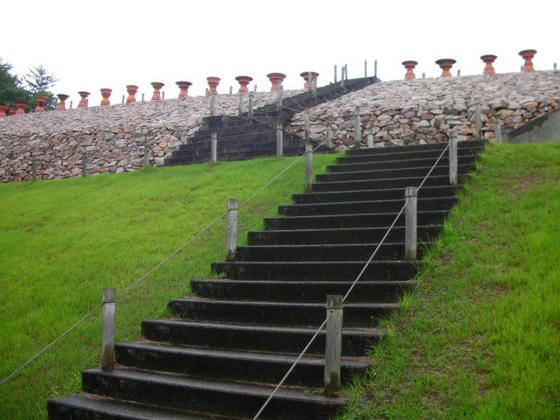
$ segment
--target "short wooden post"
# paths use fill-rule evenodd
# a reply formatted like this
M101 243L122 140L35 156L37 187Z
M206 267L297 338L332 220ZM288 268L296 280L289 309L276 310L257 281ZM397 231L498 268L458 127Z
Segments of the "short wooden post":
M307 138L305 145L305 156L306 160L305 173L305 193L310 193L312 189L313 165L313 143Z
M345 84L344 71L344 67L342 64L341 69L341 74L340 87L343 88L344 88Z
M141 103L144 103L145 99L145 95L146 94L142 93L141 98Z
M360 116L358 111L357 110L354 114L354 134L355 142L357 145L361 144L362 139L361 128L361 121Z
M215 113L216 99L216 95L215 90L210 97L210 114L212 117Z
M252 92L249 93L248 110L248 118L253 118L253 109L254 97L254 93Z
M253 91L256 92L257 92L258 85L256 84L255 83Z
M162 100L165 100L165 91L163 91L162 90L161 95Z
M324 380L325 394L330 397L334 397L341 387L341 353L342 335L343 313L343 297L340 295L327 295L327 303L326 305L327 315L325 353L325 361Z
M102 342L101 365L102 370L107 371L113 370L114 364L114 344L115 322L115 311L116 293L115 288L104 288L103 292L102 319Z
M212 163L216 163L217 161L217 132L215 131L211 133L211 161Z
M333 148L332 139L332 129L329 125L327 128L327 146L332 149Z
M279 156L283 156L283 127L282 123L277 123L276 128L276 155Z
M416 260L417 254L417 187L406 187L405 190L405 259L410 260Z
M72 109L73 107L73 102L71 99L69 108Z
M334 82L336 85L337 81L337 66L335 63L334 68Z
M238 210L238 199L228 199L227 210L228 214L227 237L226 243L227 247L227 255L230 260L235 256L237 244L237 232Z
M231 85L229 88L229 93L231 96L233 92L233 88Z
M475 116L476 132L475 134L477 139L481 138L482 121L481 120L481 98L476 96L475 101Z
M364 60L364 77L367 78L367 60Z
M244 100L245 96L244 93L241 92L237 95L239 96L238 105L238 114L241 115L243 111Z
M367 147L369 148L373 148L374 145L373 134L372 135L371 133L367 135Z
M374 77L377 77L377 60L375 60L374 63Z
M146 144L145 143L144 150L144 167L148 167L150 164L150 145Z
M460 77L461 75L461 71L459 68L457 71L457 76Z
M310 112L306 111L304 113L304 119L305 139L308 140L310 136L310 118L309 113Z
M125 102L125 95L122 95L122 102L120 103L124 104Z
M37 159L33 159L32 162L32 179L34 182L37 178L37 171L38 163Z
M502 143L503 141L502 131L501 127L501 123L499 117L496 117L495 120L495 134L496 142L498 143Z
M349 65L345 64L345 70L344 72L345 80L348 80L348 66Z
M280 111L282 107L283 99L283 87L281 84L278 86L277 95L277 111Z
M556 71L557 71L557 64L555 61L553 64L553 70Z
M82 177L86 177L88 174L87 163L88 165L88 158L87 153L83 153L82 156Z
M458 183L458 169L457 164L458 166L457 151L457 140L455 132L451 131L449 138L449 168L450 184L455 185Z

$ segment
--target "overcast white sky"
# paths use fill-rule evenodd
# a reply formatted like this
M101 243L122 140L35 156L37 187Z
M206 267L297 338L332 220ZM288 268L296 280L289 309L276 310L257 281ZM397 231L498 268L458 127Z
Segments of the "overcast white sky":
M333 80L333 64L348 64L350 79L364 74L364 60L368 60L370 76L373 71L373 60L378 59L378 76L383 80L402 79L405 71L400 63L407 58L417 60L416 76L436 77L442 72L434 62L438 58L455 58L457 62L452 71L460 70L463 75L480 74L484 66L479 56L491 53L499 56L494 65L498 73L518 71L523 61L517 52L530 48L538 50L534 60L536 70L551 70L554 62L560 63L558 8L552 0L511 1L435 1L281 0L186 1L104 0L88 1L77 0L5 1L1 7L0 57L13 65L15 74L23 75L33 66L41 64L59 80L53 91L69 94L76 107L79 90L91 91L90 106L100 104L99 88L113 88L112 102L120 102L127 84L135 84L151 98L151 81L165 82L166 98L178 96L177 80L193 82L190 93L199 95L205 92L207 75L222 77L218 92L227 93L230 85L238 87L235 76L251 75L260 90L268 90L270 85L265 75L271 71L288 74L284 84L287 89L303 87L299 72L310 70L319 72L319 86Z

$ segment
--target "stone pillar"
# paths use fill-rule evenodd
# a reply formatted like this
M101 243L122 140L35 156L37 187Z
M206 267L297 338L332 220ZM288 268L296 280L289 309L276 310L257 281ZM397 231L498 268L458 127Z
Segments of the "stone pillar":
M240 93L248 93L249 91L247 86L253 79L252 77L248 76L238 76L234 79L236 79L240 85L240 87L238 91Z
M88 97L90 93L89 92L81 91L77 93L81 96L81 99L78 105L79 108L87 108L88 106L88 101L87 97Z
M451 67L456 63L456 60L447 58L443 58L445 59L440 59L435 62L435 63L439 65L442 70L441 78L442 77L451 77L452 75L450 71Z
M152 97L152 101L157 101L161 100L161 93L160 91L161 89L164 85L164 83L158 82L152 82L151 84L154 89L153 95Z
M126 103L134 103L137 101L136 100L135 96L138 90L138 86L136 85L127 85L126 88L128 95L127 100L126 98Z
M521 55L525 61L525 63L523 67L523 72L535 72L532 60L537 51L532 49L527 49L529 50L524 50L519 52L519 55Z
M278 91L279 87L282 83L286 76L285 74L279 73L270 73L266 75L269 79L271 83L271 91Z
M40 96L42 97L36 97L36 105L35 112L44 112L45 109L44 108L46 104L47 100L47 97Z
M406 69L405 80L413 80L416 78L414 73L414 69L418 62L411 60L406 60L408 61L403 61L402 64Z
M63 94L58 94L57 96L59 100L59 103L57 107L57 110L66 110L65 100L69 97L69 95Z
M176 83L178 86L180 90L178 97L179 99L183 99L188 97L188 90L192 83L187 81L177 81Z
M110 103L109 98L112 92L112 89L106 88L101 88L100 91L101 91L102 99L101 104L102 106L106 106L110 105Z
M482 61L486 64L484 69L483 72L484 75L493 75L495 74L495 70L493 67L492 63L496 60L497 56L495 55L487 54L489 55L484 55L480 57Z
M304 72L300 73L300 75L304 80L305 81L304 86L305 89L309 89L313 87L314 84L316 87L317 79L319 74L317 72L313 72L307 71L309 72Z
M213 95L214 93L217 94L217 87L221 79L219 77L215 77L211 76L213 77L207 77L207 81L209 86L209 88L206 94L209 96Z

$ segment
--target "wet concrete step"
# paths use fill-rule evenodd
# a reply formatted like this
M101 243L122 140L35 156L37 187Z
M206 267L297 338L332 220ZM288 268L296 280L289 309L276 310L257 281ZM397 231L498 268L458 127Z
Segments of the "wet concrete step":
M140 370L119 368L109 372L93 369L84 371L82 377L84 391L131 401L141 401L145 404L150 404L178 409L186 409L224 416L233 413L241 417L253 417L272 390L274 386L245 383L207 380L191 378L183 375L166 374ZM329 398L318 392L314 392L301 388L284 387L279 390L267 409L267 413L262 417L281 418L328 418L344 407L345 401L343 397Z
M428 150L416 149L410 150L402 149L393 150L395 149L387 147L383 148L365 149L369 152L364 151L360 154L348 155L337 158L337 163L340 164L364 163L371 162L378 162L409 159L433 159L433 163L441 155L443 148ZM458 150L458 156L462 156L465 154L476 154L483 150L483 146L479 146L475 145L470 147L463 147ZM448 160L447 152L443 155L442 159Z
M333 279L328 281L288 281L266 280L205 279L191 281L192 290L200 297L220 299L274 300L296 302L310 302L325 303L327 294L346 295L353 281L342 281ZM405 290L410 290L416 286L416 280L393 281L377 280L375 281L358 281L348 298L347 302L396 302Z
M252 319L243 324L192 321L173 319L160 319L142 321L142 333L148 340L161 341L181 345L186 345L238 350L299 353L306 345L315 333L318 325L306 327L290 327L266 326L254 324L257 320ZM368 349L386 335L387 331L383 328L361 329L343 327L342 354L346 356L363 356L367 354ZM308 354L323 354L325 346L325 333L323 329L311 346Z
M438 150L442 151L447 146L448 142L441 142L437 143L433 143L421 145L395 146L373 148L351 149L347 151L347 156L352 156L368 154L404 153L412 151ZM468 141L458 141L458 150L461 150L465 148L478 147L482 147L486 144L486 140L472 140Z
M313 183L312 188L313 192L355 191L353 190L376 189L391 189L398 188L403 189L408 186L419 186L427 173L425 175L403 176L389 178L354 180L343 180L327 181L323 180ZM449 186L450 184L448 173L443 175L431 175L424 184L423 188L427 186ZM459 181L462 181L470 178L470 174L461 174Z
M387 231L387 227L364 227L360 228L311 229L281 230L259 231L252 231L248 233L248 245L280 245L303 244L311 245L316 244L343 244L352 243L359 244L377 242L381 240ZM429 241L437 237L441 231L443 227L442 225L419 225L417 231L418 241L422 242ZM389 233L386 240L390 242L404 242L405 227L400 225L394 227Z
M118 343L115 348L118 363L125 366L129 367L187 374L192 377L205 378L213 380L240 380L250 382L266 383L273 378L282 378L295 360L298 355L266 352L245 352L207 348L176 346L153 342ZM299 362L287 380L285 384L312 387L323 387L324 363L324 355L305 355ZM370 364L369 358L352 358L344 357L341 361L341 378L343 383L348 383L352 375L363 374Z
M353 280L365 265L367 261L285 261L281 262L275 261L241 262L231 261L229 262L218 262L212 263L213 270L218 274L225 274L229 279L248 280L258 279L267 280L327 280L334 278ZM366 269L362 278L364 280L381 279L392 280L408 280L416 275L418 267L422 266L422 261L405 261L397 260L381 261L377 260L371 262Z
M245 322L251 319L256 319L260 322L272 326L292 325L290 326L320 325L326 317L325 303L288 302L234 300L224 300L193 298L186 298L182 299L174 299L169 302L168 307L172 312L181 318L191 320L226 322ZM386 317L401 306L397 303L346 303L344 307L344 326L349 327L374 327L378 325L380 318Z
M365 171L369 170L390 169L394 169L414 167L431 167L437 160L437 158L415 158L411 159L386 160L375 162L368 162L350 163L330 165L327 166L327 171L335 173L342 172ZM458 164L461 165L471 164L477 159L478 155L472 154L458 155ZM440 162L448 163L447 159L442 159Z

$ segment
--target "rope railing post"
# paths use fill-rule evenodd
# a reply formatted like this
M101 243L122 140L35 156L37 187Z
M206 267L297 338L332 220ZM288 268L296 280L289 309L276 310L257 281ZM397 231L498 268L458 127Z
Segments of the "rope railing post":
M239 92L238 97L238 115L241 115L243 112L245 95L243 92Z
M344 72L345 80L348 80L348 66L349 65L345 64L345 70Z
M417 254L417 187L405 187L405 260L416 260Z
M88 157L86 152L85 151L82 155L82 177L86 177L88 174L88 170L87 166L88 162Z
M329 125L327 128L327 146L330 150L331 149L333 148L332 139L332 129Z
M277 123L276 128L276 156L283 156L283 128L282 123Z
M150 146L149 144L145 144L144 147L144 161L143 163L144 167L148 167L150 164Z
M310 116L308 111L305 111L304 114L304 137L306 141L308 141L310 136Z
M361 127L361 122L360 115L358 110L356 110L354 114L354 137L355 143L358 147L360 145L362 140Z
M476 130L475 134L477 140L481 138L482 129L481 112L481 98L476 96L475 101L475 118Z
M377 60L378 59L374 60L374 77L377 77Z
M334 68L334 84L338 83L337 82L337 66L335 63Z
M305 159L306 163L305 168L305 193L310 193L312 189L313 165L313 145L311 141L307 138L305 145Z
M214 131L211 134L211 161L214 165L217 161L217 133L218 132Z
M35 181L36 181L37 177L37 171L38 163L37 159L33 159L32 162L32 180Z
M103 291L102 322L102 341L101 364L102 370L107 371L113 370L114 364L114 344L115 322L115 311L116 293L115 288L106 287Z
M277 94L277 111L279 111L282 109L283 97L283 86L281 83L278 87Z
M342 335L343 313L343 295L327 295L326 311L327 315L325 353L324 386L326 395L333 398L341 387L341 349Z
M455 131L451 131L449 138L449 170L450 184L457 185L458 181L458 169L457 164L458 166L457 151L457 139Z
M213 116L214 116L215 112L216 102L216 92L214 91L210 96L210 115Z
M368 148L372 148L374 147L373 134L372 135L371 133L367 135L367 146Z
M345 84L345 79L344 75L345 69L344 65L341 65L341 74L340 87L343 88L344 88Z
M496 117L495 120L495 134L496 142L498 143L502 143L503 141L502 131L501 127L501 123L499 117Z
M237 231L238 211L239 205L237 199L229 199L227 205L227 239L226 243L227 245L227 256L228 260L232 260L235 255L237 246Z
M369 77L367 75L368 70L367 67L368 63L367 65L367 60L364 60L364 76L365 78Z
M253 112L254 96L254 92L250 92L249 94L248 109L248 118L253 118Z

